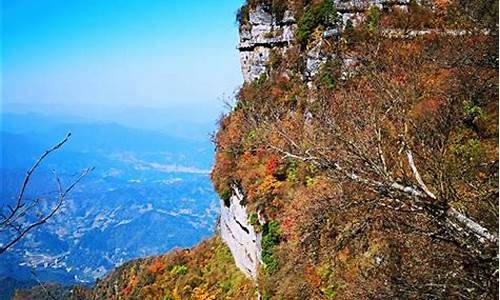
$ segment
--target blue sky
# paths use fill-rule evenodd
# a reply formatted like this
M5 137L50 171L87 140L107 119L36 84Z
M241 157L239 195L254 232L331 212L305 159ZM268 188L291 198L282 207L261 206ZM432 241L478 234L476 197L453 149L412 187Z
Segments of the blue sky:
M96 115L106 119L109 111L118 110L126 111L137 108L169 109L174 107L187 115L191 111L197 111L196 118L213 118L222 106L220 96L231 95L241 82L239 60L236 48L238 32L235 22L235 13L243 0L196 0L192 1L148 0L2 0L2 111L40 111L48 113L65 113L85 116Z

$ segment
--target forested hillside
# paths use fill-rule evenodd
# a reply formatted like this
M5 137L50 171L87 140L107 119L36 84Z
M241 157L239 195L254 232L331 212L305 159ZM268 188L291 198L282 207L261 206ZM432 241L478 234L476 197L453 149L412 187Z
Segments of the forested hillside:
M271 49L267 72L240 88L234 110L222 119L217 138L217 160L211 177L223 199L232 185L236 185L244 192L249 215L262 214L267 223L279 228L279 237L262 244L262 268L258 278L259 290L265 299L387 299L391 298L434 299L494 299L498 293L497 253L498 193L498 61L497 1L437 1L431 5L411 3L406 9L379 10L375 7L368 9L365 21L356 26L348 22L339 36L322 43L325 61L308 83L304 83L305 54L321 39L327 26L342 21L335 18L335 6L328 1L299 2L273 1L270 10L292 9L297 20L296 42L283 53ZM482 236L450 214L457 211L490 231L491 236ZM241 9L240 22L247 22L246 12L256 8L260 1L251 1Z

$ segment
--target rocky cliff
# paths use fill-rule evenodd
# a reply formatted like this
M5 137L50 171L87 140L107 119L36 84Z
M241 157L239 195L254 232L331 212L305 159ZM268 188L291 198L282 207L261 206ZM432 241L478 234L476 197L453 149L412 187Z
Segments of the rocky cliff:
M256 299L347 299L497 299L498 291L498 2L481 0L463 1L412 1L248 0L239 12L241 65L245 81L237 94L235 108L222 118L215 139L217 158L210 176L221 199L220 234L189 250L177 250L165 255L130 262L110 274L90 291L91 299ZM346 66L353 71L346 77Z
M282 19L278 20L276 16L271 13L269 7L260 5L248 12L248 22L240 25L240 41L238 47L240 54L240 59L243 76L245 82L253 81L266 72L266 68L272 49L276 49L282 53L290 46L294 39L294 31L296 27L295 19L290 11L286 11Z
M296 32L298 26L297 19L291 10L286 10L279 15L273 13L271 4L258 4L254 7L247 7L246 16L241 17L239 30L240 36L238 47L242 72L245 83L251 82L269 74L269 62L273 55L286 56L290 48L297 45ZM344 65L352 64L353 60L348 58L336 58L334 54L325 49L324 44L335 43L344 30L347 23L357 26L366 21L368 11L373 8L386 11L406 11L411 0L332 0L338 22L331 27L322 27L320 36L302 50L305 66L300 78L306 83L310 82L325 62L331 59L338 59ZM221 200L221 207L220 230L222 239L226 242L233 254L237 266L246 274L253 278L257 278L261 249L260 241L263 235L256 232L252 225L248 223L249 216L244 205L244 196L241 190L232 188L232 195L227 203Z
M242 272L251 277L256 279L258 272L258 267L260 263L261 245L262 234L256 232L253 226L249 224L249 216L243 203L243 195L239 189L234 188L233 193L228 202L221 200L220 227L220 235L230 249L236 264Z
M297 21L292 11L286 10L281 17L273 14L271 5L259 5L247 12L248 16L245 22L240 23L240 40L238 47L244 82L250 82L267 73L270 58L272 51L284 55L290 47L296 43L295 34L297 27ZM338 23L330 28L323 28L321 37L311 44L305 52L306 58L306 67L302 75L307 80L311 79L318 71L323 63L330 58L331 54L323 50L323 44L329 40L337 38L342 32L347 24L358 25L366 21L367 13L370 9L376 8L385 11L399 10L406 11L411 0L333 0L332 2L337 11Z

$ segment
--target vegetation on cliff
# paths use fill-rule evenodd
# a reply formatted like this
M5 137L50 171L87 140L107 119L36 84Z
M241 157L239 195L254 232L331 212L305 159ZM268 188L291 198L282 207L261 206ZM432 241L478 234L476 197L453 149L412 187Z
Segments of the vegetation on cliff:
M119 267L104 278L97 281L93 287L65 287L57 285L41 285L29 290L18 291L13 299L19 300L44 299L67 299L78 300L91 299L95 300L104 299L135 299L168 300L191 299L205 300L212 299L251 299L255 297L256 291L254 283L237 268L229 249L218 237L213 237L202 242L191 249L177 249L163 255L143 258L130 261Z
M412 3L407 11L397 10L388 13L370 8L366 22L358 26L348 25L340 38L322 44L323 51L337 58L326 62L307 87L303 77L306 55L300 45L290 46L285 54L273 53L266 75L240 88L234 110L222 119L216 139L217 151L212 177L216 188L222 195L232 185L239 186L245 194L247 208L252 212L261 212L269 223L279 225L280 236L265 254L266 262L258 280L259 289L265 299L368 299L411 298L494 299L498 293L497 253L498 193L498 97L497 1L452 1L435 3L435 10ZM320 11L322 0L303 5L297 24L309 24L310 13ZM317 43L321 36L314 35L307 25L307 34L296 32L309 44ZM477 225L491 233L484 236L473 228ZM394 28L402 29L397 37L387 34ZM422 30L422 35L406 35L411 30ZM462 224L457 214L468 217ZM249 8L257 5L256 1L248 1ZM298 3L290 0L288 8Z

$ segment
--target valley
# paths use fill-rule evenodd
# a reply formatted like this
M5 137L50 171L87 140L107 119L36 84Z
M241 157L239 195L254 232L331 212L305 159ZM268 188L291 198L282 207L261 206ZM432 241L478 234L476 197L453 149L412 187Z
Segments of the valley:
M218 210L218 201L208 176L212 158L212 146L209 139L197 141L174 138L162 133L133 129L116 124L59 123L42 116L24 115L8 115L3 117L2 138L1 197L7 201L13 201L18 192L25 172L40 153L63 136L64 130L72 130L72 137L66 145L50 157L35 174L28 190L28 198L40 197L47 201L43 209L48 209L56 187L52 169L56 170L64 183L68 183L83 168L92 166L96 169L80 183L66 200L60 212L44 226L34 231L13 248L0 263L0 277L13 279L20 282L35 281L69 284L90 284L124 262L133 258L163 253L175 247L190 247L208 236L212 235Z

